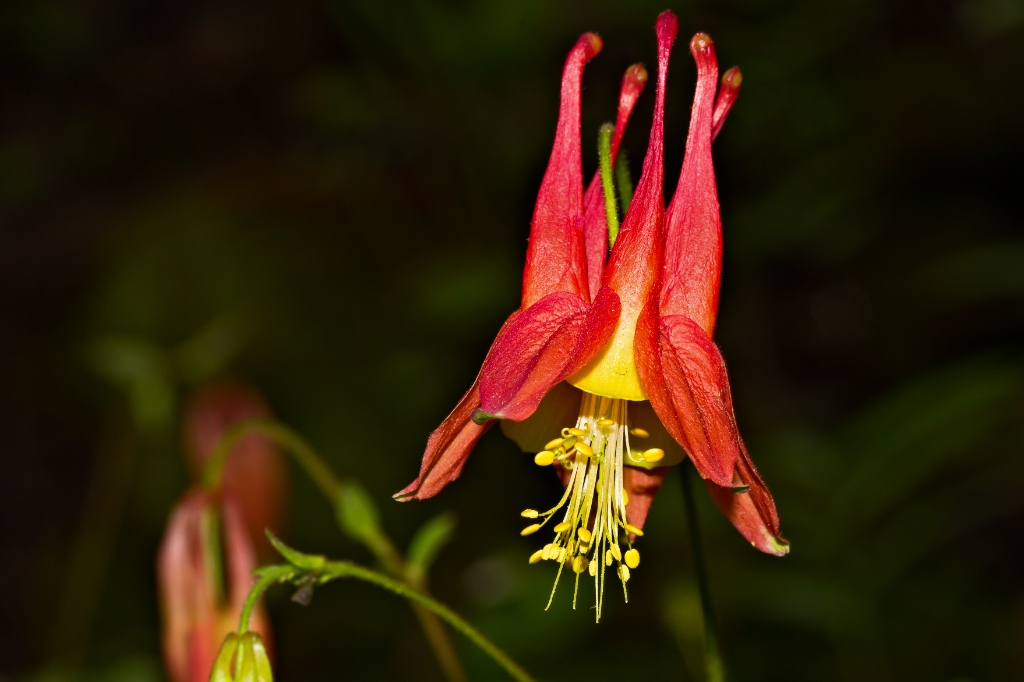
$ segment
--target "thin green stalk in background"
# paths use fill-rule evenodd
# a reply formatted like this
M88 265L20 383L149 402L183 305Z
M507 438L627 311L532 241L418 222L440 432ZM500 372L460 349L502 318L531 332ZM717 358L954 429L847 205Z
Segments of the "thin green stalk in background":
M694 566L700 597L704 626L705 673L707 682L725 682L725 675L723 659L720 651L717 624L710 592L695 500L690 482L690 463L685 461L680 466L681 481Z
M247 436L258 435L270 439L294 457L335 509L344 501L346 493L359 493L353 485L340 481L312 446L294 430L276 421L265 419L252 419L235 424L225 430L210 456L203 477L204 486L215 490L220 484L224 466L235 445ZM355 534L339 520L343 530L363 543L389 572L420 590L426 591L425 577L413 574L394 544L375 522L362 523ZM411 605L442 671L449 682L468 682L467 677L450 638L443 625L436 615L414 600Z

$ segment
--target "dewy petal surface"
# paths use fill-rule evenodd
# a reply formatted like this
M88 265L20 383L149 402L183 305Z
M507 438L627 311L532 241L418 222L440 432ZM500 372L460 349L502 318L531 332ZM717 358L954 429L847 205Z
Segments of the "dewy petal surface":
M712 336L717 309L721 270L722 239L720 215L711 149L718 71L714 46L709 36L698 34L691 40L691 51L697 64L698 76L683 166L675 194L666 215L664 264L659 295L661 316L684 315L696 321L708 335Z
M646 400L647 396L636 372L633 341L637 318L656 286L661 259L664 227L663 166L665 88L671 47L677 33L678 23L674 14L667 11L659 16L656 26L658 41L658 76L655 109L649 144L640 180L605 271L605 285L618 292L622 308L614 334L606 347L582 370L570 378L570 383L585 391L607 397L630 400Z
M602 281L605 263L608 256L608 227L605 200L598 168L584 195L584 225L588 275L591 298L596 297ZM635 105L646 83L648 75L646 70L642 64L635 64L626 71L622 82L614 134L611 143L611 162L614 167L623 135Z
M597 34L587 33L580 37L568 56L563 70L560 111L552 153L540 188L533 216L524 272L522 306L524 310L554 291L572 292L589 304L590 298L583 231L583 189L580 132L580 104L583 68L588 61L601 50L602 44Z

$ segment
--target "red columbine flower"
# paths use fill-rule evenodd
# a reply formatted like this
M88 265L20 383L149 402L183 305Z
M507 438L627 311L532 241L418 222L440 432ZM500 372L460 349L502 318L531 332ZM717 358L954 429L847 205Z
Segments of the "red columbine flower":
M531 556L531 564L546 558L596 578L600 616L605 568L614 564L624 587L640 556L632 546L669 466L689 456L711 490L713 498L743 535L763 552L786 554L772 498L753 465L736 428L724 363L710 336L713 331L721 268L721 228L710 146L735 99L740 82L739 70L727 71L716 101L718 70L711 38L698 33L689 44L699 70L684 164L677 190L666 215L663 193L663 112L669 53L677 31L677 18L667 10L657 20L658 68L654 118L641 178L608 257L602 189L596 181L583 194L580 140L580 90L583 65L602 48L595 34L584 34L570 52L563 71L561 106L554 146L534 212L524 278L522 305L502 326L471 389L429 439L418 478L394 497L401 500L430 498L458 476L474 444L494 421L541 465L556 463L567 490L559 504L547 511L525 510L522 516L541 520L522 531L531 535L565 509L554 529L556 539ZM613 155L647 75L641 67L631 67L624 80L612 150Z
M163 624L162 642L166 668L171 682L206 682L225 636L236 629L243 604L254 581L252 572L257 566L255 552L238 507L227 499L218 500L216 496L203 490L194 490L186 494L171 513L158 556L158 581ZM260 607L254 614L251 629L267 637L269 630L265 614Z

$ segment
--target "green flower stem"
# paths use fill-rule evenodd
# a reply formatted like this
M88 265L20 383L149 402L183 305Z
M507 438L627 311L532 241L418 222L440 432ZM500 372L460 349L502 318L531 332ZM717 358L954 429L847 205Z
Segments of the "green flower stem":
M600 128L598 149L602 187L605 202L609 241L609 247L614 246L619 230L619 223L617 211L611 161L611 141L614 131L614 126L607 122Z
M328 561L316 570L304 569L290 565L269 566L260 570L261 578L252 589L246 601L242 616L243 628L247 623L247 619L259 597L271 584L296 579L307 575L316 577L319 583L342 578L353 578L374 584L422 606L455 628L490 657L514 679L520 682L535 682L533 678L496 645L488 639L473 626L442 603L405 583L373 570L345 561Z
M251 435L260 435L270 439L294 456L316 485L330 499L332 506L337 499L341 485L329 468L305 439L291 429L273 420L255 419L237 423L226 429L216 446L207 463L203 479L204 486L209 489L215 489L219 487L227 458L240 440Z
M299 571L296 567L289 565L282 565L265 568L261 570L259 578L250 590L245 602L240 616L238 634L247 632L252 613L260 597L271 585L288 580L296 576Z
M707 682L725 682L724 664L719 645L717 626L710 591L703 548L701 540L695 499L690 482L690 464L684 461L680 467L682 487L694 566L700 597L704 624L705 668Z
M205 488L215 489L220 486L224 467L231 452L242 439L251 435L259 435L270 439L292 455L328 499L332 507L336 505L343 486L313 447L300 435L285 425L266 419L253 419L237 423L226 429L208 460L203 479ZM467 677L450 639L442 624L432 612L417 603L412 603L413 608L442 670L449 682L467 682ZM388 537L376 529L360 538L384 567L394 575L421 589L425 589L423 582L410 575L402 556Z

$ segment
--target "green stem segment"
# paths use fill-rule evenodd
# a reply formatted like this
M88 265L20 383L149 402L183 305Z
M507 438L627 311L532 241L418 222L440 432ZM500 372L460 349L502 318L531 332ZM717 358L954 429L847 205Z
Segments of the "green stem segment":
M203 477L203 486L210 490L219 488L227 460L237 444L246 437L256 435L268 438L292 455L328 499L332 507L337 504L344 485L333 473L313 447L300 435L283 424L267 419L252 419L235 424L225 430L208 460ZM414 610L441 668L450 682L466 682L467 678L449 637L442 624L434 614L417 603L412 603ZM409 582L415 582L407 574L407 568L400 554L387 536L379 531L360 538L387 570ZM243 610L243 627L247 627L250 612Z
M514 679L520 682L535 682L532 677L497 646L470 624L445 605L405 583L373 570L345 561L326 561L319 569L311 570L289 565L270 566L261 570L261 577L251 590L242 613L240 632L247 626L249 616L260 596L272 584L301 578L305 575L315 576L319 584L341 578L353 578L374 584L422 606L446 622L466 637L489 656Z
M619 224L613 179L611 155L611 142L614 131L614 126L607 122L599 129L599 158L602 187L605 203L609 240L609 248L613 247L619 231Z
M705 668L707 682L725 682L724 664L719 645L717 626L710 591L703 548L701 540L695 499L690 482L690 464L684 461L680 468L682 487L694 566L700 597L704 624Z

